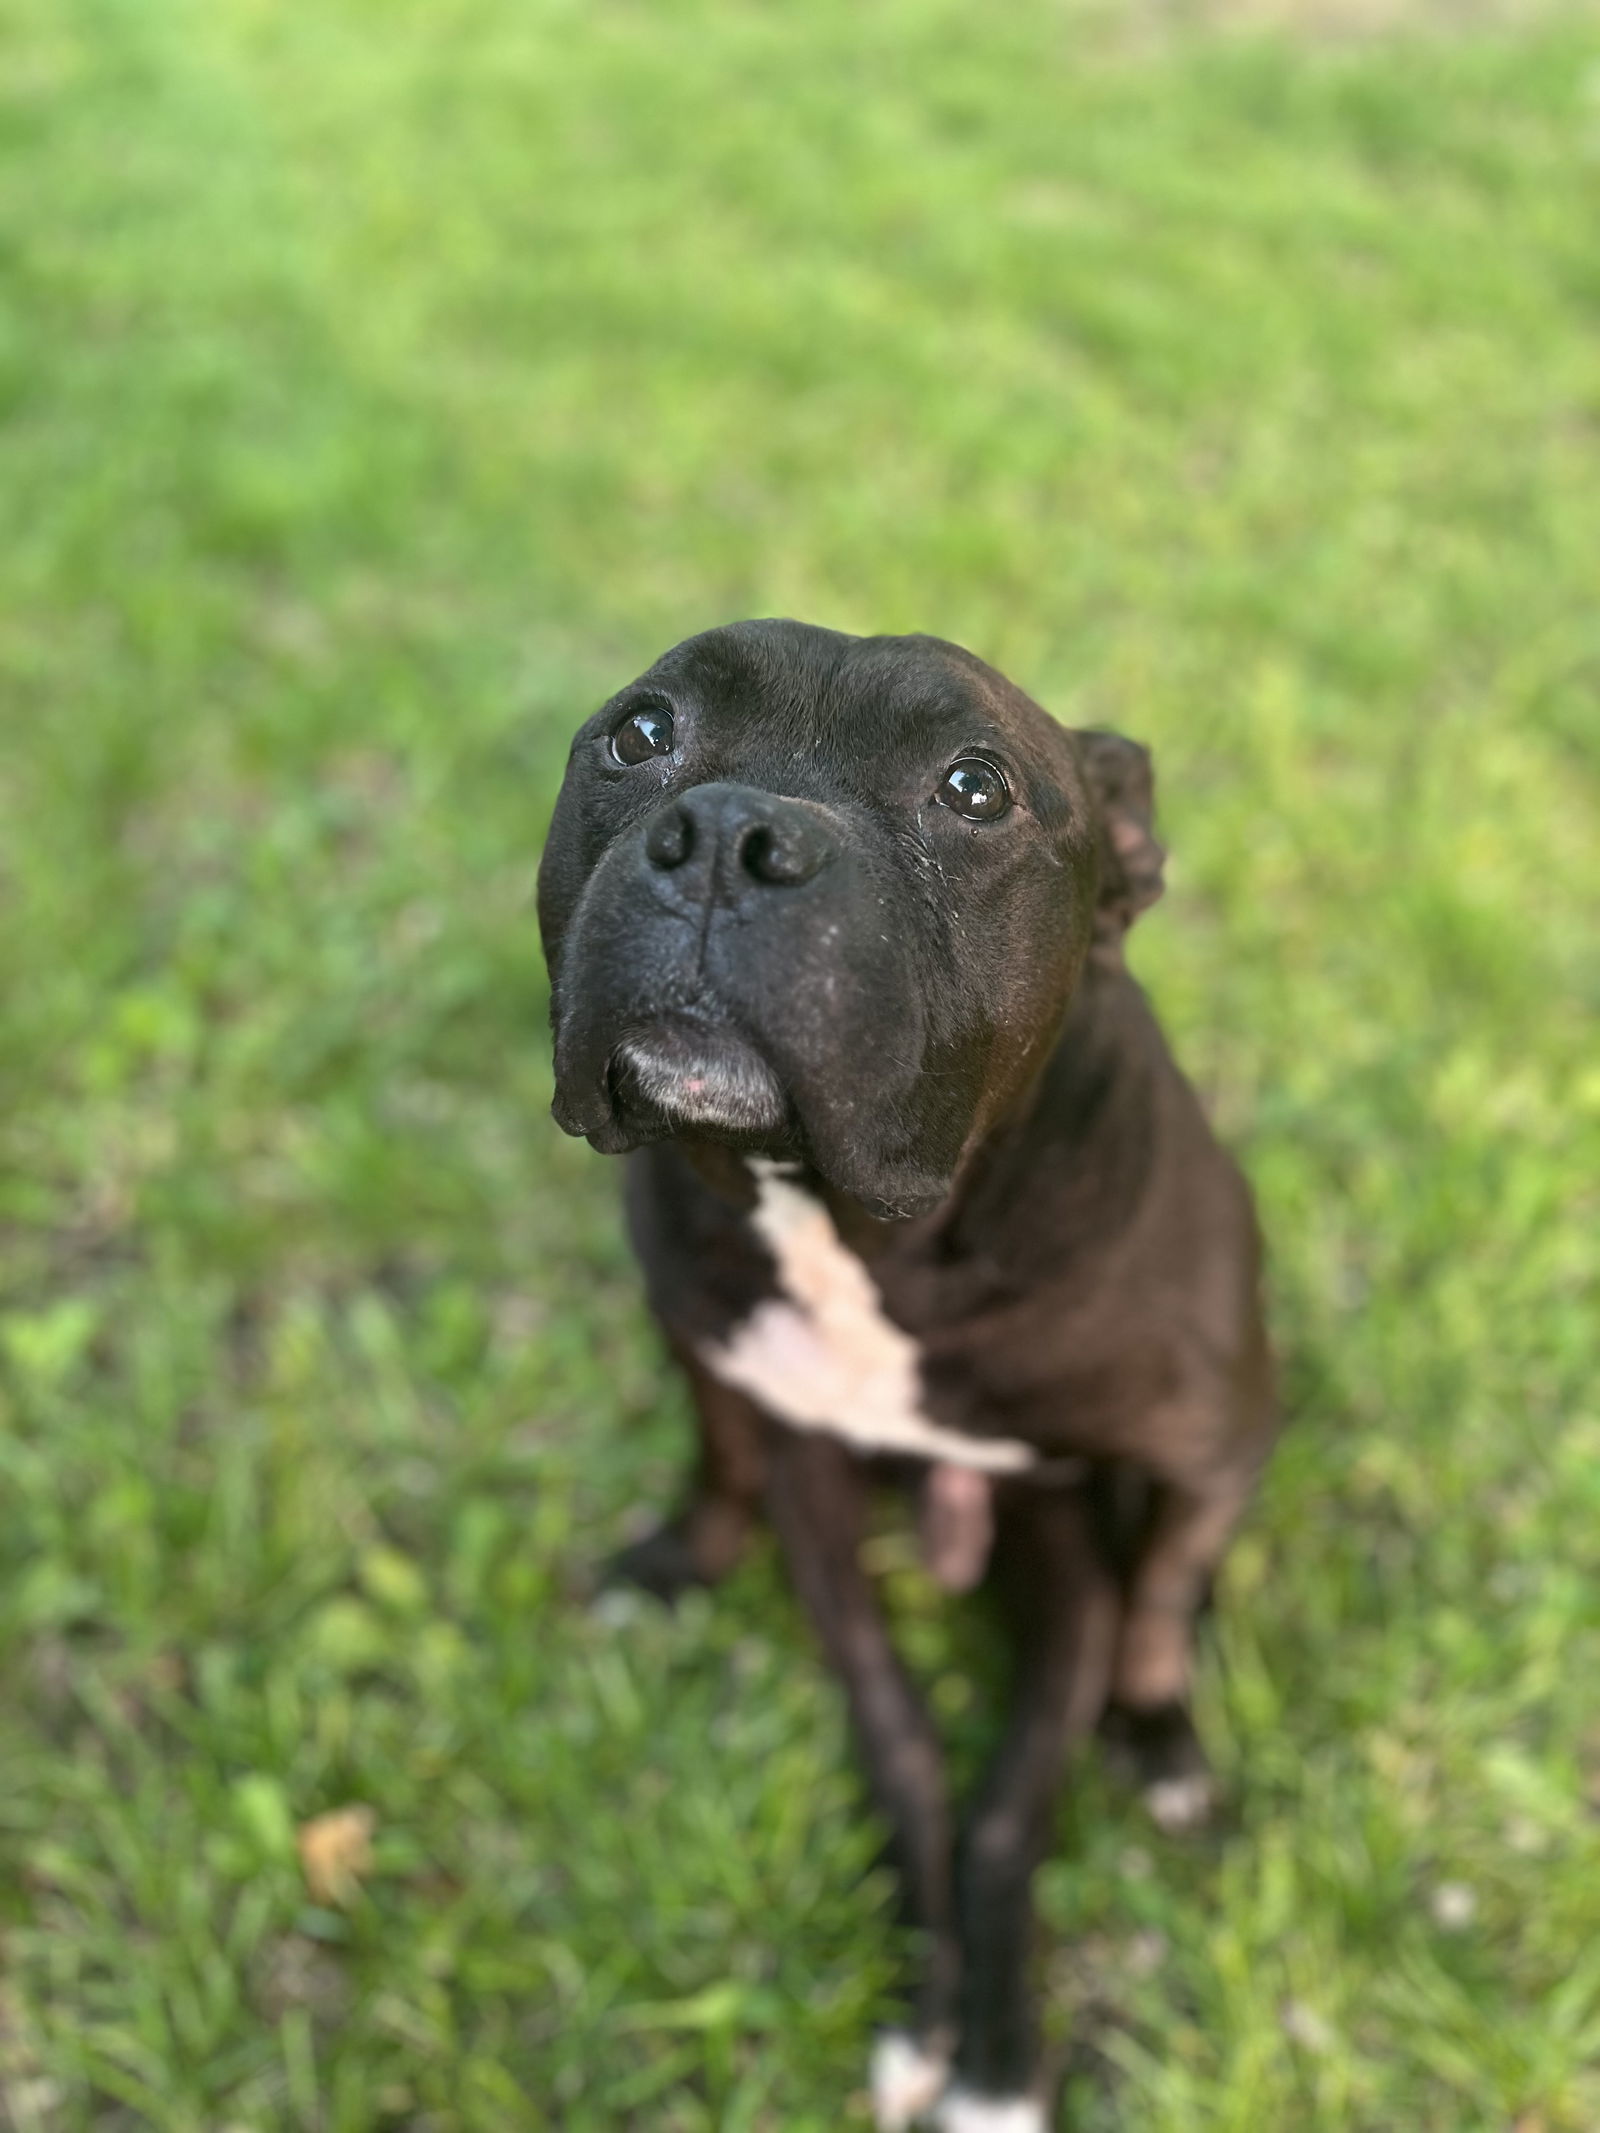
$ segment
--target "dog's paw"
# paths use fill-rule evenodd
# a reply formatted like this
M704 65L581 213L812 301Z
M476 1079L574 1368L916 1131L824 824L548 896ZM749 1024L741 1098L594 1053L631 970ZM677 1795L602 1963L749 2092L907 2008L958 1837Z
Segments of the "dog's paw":
M706 1581L677 1522L668 1521L612 1556L602 1574L602 1590L632 1589L670 1606L687 1591L705 1587Z
M1114 1772L1136 1787L1152 1819L1168 1834L1188 1833L1208 1824L1218 1802L1211 1768L1186 1704L1174 1701L1144 1710L1112 1704L1100 1724L1107 1762Z
M928 2114L944 2090L949 2074L948 2053L899 2030L882 2034L874 2044L870 2065L870 2086L875 2125L879 2133L903 2133Z
M1045 2106L1034 2096L996 2097L982 2096L956 2086L948 2090L938 2104L931 2121L937 2133L1047 2133L1048 2118Z

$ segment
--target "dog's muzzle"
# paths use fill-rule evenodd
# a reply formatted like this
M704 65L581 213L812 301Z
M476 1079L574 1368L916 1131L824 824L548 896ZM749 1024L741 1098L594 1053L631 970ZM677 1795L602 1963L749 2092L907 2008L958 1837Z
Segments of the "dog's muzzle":
M606 1081L616 1115L644 1126L665 1124L742 1134L776 1133L784 1126L789 1106L768 1064L743 1039L731 1034L674 1029L666 1025L627 1035L612 1053Z

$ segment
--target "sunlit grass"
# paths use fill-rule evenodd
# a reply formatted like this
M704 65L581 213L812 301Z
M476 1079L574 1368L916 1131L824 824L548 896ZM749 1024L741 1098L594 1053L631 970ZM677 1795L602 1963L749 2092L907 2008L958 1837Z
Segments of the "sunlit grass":
M1126 727L1157 749L1172 893L1139 930L1136 960L1264 1201L1294 1428L1225 1583L1203 1701L1235 1807L1226 1839L1179 1852L1085 1771L1045 1878L1052 2015L1080 2128L1587 2133L1600 2121L1600 1411L1596 1405L1600 366L1600 36L1580 19L1368 41L1256 36L1055 8L626 6L8 0L0 81L0 1233L1 2117L20 2128L830 2129L851 2116L894 1949L834 1700L765 1556L714 1603L617 1625L587 1610L589 1569L673 1482L685 1417L648 1334L614 1208L618 1176L550 1126L532 873L571 726L668 641L744 612L956 636L1073 720ZM295 1829L348 1802L376 1811L374 1868L347 1911L310 1903ZM911 1593L912 1641L936 1676L946 1645Z

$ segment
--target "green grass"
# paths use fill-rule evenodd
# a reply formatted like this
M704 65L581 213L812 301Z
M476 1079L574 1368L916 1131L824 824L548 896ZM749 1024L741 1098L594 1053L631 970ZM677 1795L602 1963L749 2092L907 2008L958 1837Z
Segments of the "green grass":
M863 2051L895 1949L837 1708L766 1553L712 1604L616 1624L587 1609L589 1570L673 1484L687 1421L643 1319L608 1168L552 1128L531 882L570 727L669 641L746 612L955 636L1073 720L1123 726L1156 746L1173 868L1135 959L1263 1198L1294 1426L1225 1582L1202 1701L1235 1808L1226 1839L1180 1850L1084 1770L1046 1876L1052 2033L1074 2036L1071 2124L1157 2133L1591 2133L1600 2122L1600 1046L1600 245L1600 30L1590 16L1348 39L1101 8L525 0L0 0L0 1926L0 2117L19 2133L807 2129L860 2125ZM294 1857L295 1824L351 1802L376 1810L374 1870L345 1909L313 1905ZM966 1725L954 1646L888 1536L882 1554L942 1707Z

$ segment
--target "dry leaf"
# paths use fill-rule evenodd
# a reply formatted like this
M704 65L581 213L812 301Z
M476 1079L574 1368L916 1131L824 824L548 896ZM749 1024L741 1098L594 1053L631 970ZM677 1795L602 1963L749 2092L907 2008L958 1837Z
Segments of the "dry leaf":
M297 1848L308 1889L314 1901L324 1905L343 1905L356 1893L361 1878L372 1869L371 1837L377 1820L372 1808L362 1805L352 1805L322 1814L301 1825L296 1834Z

